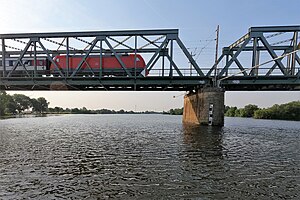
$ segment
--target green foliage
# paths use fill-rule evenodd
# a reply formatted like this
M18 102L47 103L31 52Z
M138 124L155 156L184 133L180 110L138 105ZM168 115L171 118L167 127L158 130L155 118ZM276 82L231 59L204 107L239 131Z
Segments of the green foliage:
M3 91L0 91L0 116L8 115L21 114L25 111L28 110L32 109L33 113L34 112L42 113L47 111L48 109L48 104L49 104L45 98L41 97L37 99L32 99L25 95L21 94L16 94L12 95L12 96Z
M293 101L295 102L285 103L287 104L278 105L276 104L269 108L264 108L262 109L258 108L258 106L250 104L245 106L244 108L230 107L226 108L225 116L232 117L252 117L258 119L272 119L289 120L293 120L300 121L300 101Z
M37 99L31 99L31 103L32 111L40 113L43 113L47 111L48 109L49 102L46 101L48 100L44 99L46 98L40 97Z
M254 118L259 119L274 119L287 120L291 120L300 121L300 101L295 101L284 104L278 105L276 104L269 108L264 109L256 110L254 114Z
M170 109L168 113L171 115L182 115L183 113L183 108L177 108L175 109Z
M236 109L235 111L235 115L233 116L237 117L241 117L241 113L240 115L242 109Z
M5 91L0 91L0 116L3 116L5 112L6 104L7 104L6 97L7 95Z
M235 113L237 109L237 107L230 107L227 109L225 109L225 116L231 117L235 117Z
M248 117L253 117L255 111L260 109L257 107L259 106L250 104L248 105L247 105L243 108L245 109L241 109L240 114L241 117L246 117L250 118Z
M19 112L17 113L21 113L26 110L31 106L31 101L29 100L31 100L28 96L21 94L15 94L12 96L14 100L15 101L17 106L16 109Z

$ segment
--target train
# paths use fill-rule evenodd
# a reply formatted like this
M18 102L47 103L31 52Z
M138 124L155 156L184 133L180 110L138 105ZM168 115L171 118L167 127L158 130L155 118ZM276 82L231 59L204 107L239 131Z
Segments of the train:
M116 56L112 55L103 55L101 64L100 62L100 55L89 55L82 64L80 69L75 76L84 76L94 74L99 75L100 72L103 76L126 76L128 75L121 65ZM56 63L56 67L47 57L38 57L36 61L36 73L40 75L57 76L60 74L59 71L65 73L69 72L69 74L73 73L77 69L78 65L82 62L84 56L78 55L73 55L69 56L69 69L67 66L67 55L57 55L51 59ZM125 67L129 73L144 76L148 75L145 62L143 58L140 54L123 54L119 56L120 60L124 63ZM30 73L34 73L35 69L34 65L34 59L31 57L24 57L17 68L12 73L17 75ZM13 70L13 67L18 60L18 58L14 57L5 57L6 65L6 70L8 73ZM2 74L4 68L2 64L2 58L0 61L0 74ZM57 66L59 69L58 71Z

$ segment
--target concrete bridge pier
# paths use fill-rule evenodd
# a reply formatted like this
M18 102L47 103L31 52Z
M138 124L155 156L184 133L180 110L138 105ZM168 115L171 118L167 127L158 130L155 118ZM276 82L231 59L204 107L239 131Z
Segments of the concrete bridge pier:
M184 97L183 123L190 124L208 125L217 126L224 126L224 91L220 88L203 88L195 92L191 92Z

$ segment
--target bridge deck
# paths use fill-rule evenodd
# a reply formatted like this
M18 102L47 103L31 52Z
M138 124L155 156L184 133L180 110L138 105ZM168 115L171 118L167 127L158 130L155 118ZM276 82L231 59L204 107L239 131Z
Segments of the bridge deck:
M0 89L3 90L105 90L112 91L110 90L127 91L183 91L187 91L197 89L211 84L211 79L207 77L138 77L134 78L126 77L109 77L100 79L96 77L80 77L72 78L50 77L42 77L33 79L29 77L24 77L22 78L8 78L0 79Z

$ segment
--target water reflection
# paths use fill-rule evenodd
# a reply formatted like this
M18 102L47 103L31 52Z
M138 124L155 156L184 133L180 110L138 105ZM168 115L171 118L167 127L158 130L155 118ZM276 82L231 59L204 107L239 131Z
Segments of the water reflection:
M212 193L208 197L215 199L224 198L224 193L223 195L224 190L222 186L220 180L224 179L223 175L228 169L225 164L224 159L226 155L226 150L223 144L223 128L219 127L205 126L195 126L183 124L183 140L184 148L182 153L181 160L182 166L187 176L191 179L198 182L199 186L197 188L200 194L206 192ZM206 183L204 185L200 183Z
M189 144L192 149L197 150L207 153L208 157L210 153L214 152L213 154L214 156L218 155L222 157L224 149L223 144L223 127L207 126L203 126L191 125L183 124L184 142L185 144Z

